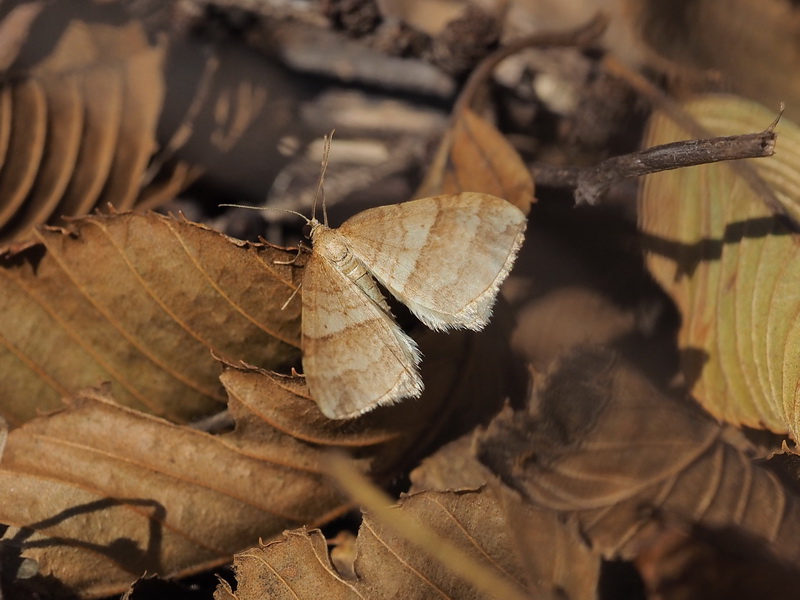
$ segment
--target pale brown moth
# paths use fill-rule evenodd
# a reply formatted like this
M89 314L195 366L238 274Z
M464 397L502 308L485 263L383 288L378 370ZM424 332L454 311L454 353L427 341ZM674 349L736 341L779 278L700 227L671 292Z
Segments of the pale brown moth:
M310 227L311 255L304 268L302 283L302 362L308 389L324 415L332 419L354 418L379 406L421 396L424 386L418 371L421 355L415 342L398 326L375 279L431 329L440 330L465 328L480 331L488 322L500 285L511 269L524 236L526 218L520 210L503 199L487 194L469 192L421 199L366 210L350 218L337 229L329 228L323 200L324 223L302 216ZM328 136L320 184L322 188L330 140Z

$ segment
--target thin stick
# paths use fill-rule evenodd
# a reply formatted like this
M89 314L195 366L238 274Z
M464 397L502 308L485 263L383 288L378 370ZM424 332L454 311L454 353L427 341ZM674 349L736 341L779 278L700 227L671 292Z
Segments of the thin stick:
M632 153L609 158L592 167L583 168L579 167L555 168L540 166L533 169L534 177L538 184L559 187L575 187L576 204L597 204L601 195L612 185L631 178L667 170L731 160L773 156L777 134L773 124L766 130L759 133L681 141L660 145Z
M627 67L618 60L610 56L606 56L602 62L603 69L626 82L635 90L664 112L671 119L691 135L701 139L708 136L710 132L684 110L679 103L670 98L642 75ZM740 164L737 173L762 200L767 207L776 215L780 216L793 231L800 231L800 224L782 204L770 186L766 184L751 165L745 162ZM772 131L777 123L777 119L766 132Z

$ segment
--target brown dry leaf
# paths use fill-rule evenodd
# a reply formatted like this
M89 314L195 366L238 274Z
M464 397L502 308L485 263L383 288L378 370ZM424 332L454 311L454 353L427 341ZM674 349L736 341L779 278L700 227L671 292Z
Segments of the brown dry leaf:
M260 600L266 598L278 600L283 598L300 599L321 598L332 599L357 599L363 597L353 585L339 576L330 560L326 541L321 531L302 529L284 532L282 538L237 555L233 561L237 576L237 588L235 593L225 581L218 587L214 595L215 600Z
M499 482L476 458L473 448L474 434L470 433L443 447L423 461L410 475L412 483L410 493L476 488L489 482L487 493L494 495L502 509L506 529L518 560L527 575L530 588L537 590L536 598L569 598L573 600L593 600L596 596L600 562L599 557L592 553L580 537L574 523L565 523L557 512L532 506L521 498L518 493Z
M657 1L625 0L640 41L654 50L661 56L693 71L710 70L709 75L723 78L726 88L776 109L780 103L786 103L786 115L796 120L800 117L800 80L792 75L800 63L800 8L789 0L731 0L721 3L715 0L696 0L692 2L668 3Z
M212 355L279 370L296 363L299 355L299 302L293 302L283 311L281 307L299 282L300 269L274 262L293 258L295 253L236 241L209 229L186 221L158 215L123 214L87 217L72 222L69 232L47 228L38 232L39 242L17 252L6 251L0 266L4 282L0 313L0 375L1 413L15 426L42 411L61 407L61 397L110 380L115 399L125 405L182 422L218 409L225 400L218 379L221 369Z
M800 394L800 362L796 361L800 335L796 319L800 304L796 289L800 277L797 238L766 206L765 199L781 206L795 221L800 213L800 128L784 117L777 125L778 141L774 157L743 163L709 165L657 174L645 178L639 197L639 220L649 269L676 304L683 317L679 337L683 373L694 396L716 417L740 424L800 435L800 415L797 411ZM774 112L736 97L706 96L686 104L684 110L712 135L727 135L763 130L774 118ZM663 113L652 118L646 143L652 145L692 137Z
M433 454L425 458L420 465L410 472L411 487L408 492L413 493L431 490L441 491L468 488L477 488L486 484L490 473L476 459L472 448L473 442L473 433L471 432L440 448Z
M65 29L51 54L28 73L24 79L9 82L0 87L0 121L4 124L0 136L7 151L3 155L0 188L3 204L0 210L0 239L9 240L28 233L34 225L62 216L84 215L96 207L112 203L119 209L130 208L136 200L147 164L156 148L155 132L165 93L163 77L164 45L151 43L138 22L118 26L74 20Z
M454 115L451 126L442 140L425 180L415 194L419 198L444 194L452 194L465 191L487 193L503 198L515 205L527 215L534 199L534 183L529 170L517 152L497 129L467 107Z
M727 528L760 541L777 557L790 564L800 564L800 503L771 472L754 465L738 450L720 440L720 428L690 406L679 403L661 394L640 374L608 352L591 350L570 356L553 370L538 392L536 406L523 414L505 410L479 439L479 459L536 506L568 514L579 521L583 534L603 557L633 558L658 534L663 518L713 529Z
M185 575L224 562L262 538L267 540L287 528L320 525L348 508L345 500L325 474L324 455L331 449L349 449L359 454L353 462L361 472L391 470L393 464L413 453L414 437L408 435L409 424L418 421L420 408L407 405L379 409L359 419L343 422L323 418L300 379L251 370L229 368L221 377L230 396L229 408L237 426L233 432L214 436L113 404L105 392L89 392L72 401L67 409L29 422L11 433L0 467L0 522L12 525L4 538L5 546L18 548L23 558L37 561L40 575L26 584L46 585L52 576L63 589L91 598L121 591L144 571L166 577Z
M34 23L44 7L45 3L39 0L20 4L12 8L0 22L0 71L6 71L16 59L33 23Z
M528 579L530 587L538 592L536 598L580 600L596 600L601 564L600 557L589 547L581 536L575 520L565 520L558 512L533 506L512 489L493 479L490 484L490 488L501 503L506 527L509 532L512 545Z
M13 432L0 471L7 499L0 494L0 522L13 524L5 543L24 546L23 558L37 560L41 572L85 597L120 591L144 571L169 576L191 573L230 559L230 555L252 545L259 538L268 539L288 527L322 524L343 510L345 502L323 475L322 455L332 448L353 451L359 469L379 478L398 471L398 465L414 460L446 429L464 430L482 411L493 410L504 396L502 384L509 377L496 361L507 367L496 348L470 343L470 335L445 336L430 334L419 341L428 359L422 373L429 384L422 399L380 408L352 421L330 421L319 412L301 377L283 376L251 368L229 366L221 377L230 398L229 407L237 426L233 433L215 436L178 426L111 403L103 394L85 394L68 409L27 423ZM465 378L459 365L464 367L473 376ZM119 545L120 538L134 541Z
M359 533L355 566L357 581L346 580L333 569L322 534L318 531L299 530L285 533L283 539L238 555L234 561L239 587L234 594L224 583L217 591L215 599L286 598L429 598L433 596L456 598L481 598L488 597L446 567L441 560L399 536L367 513ZM515 557L499 504L487 490L467 491L456 492L427 492L403 498L395 509L437 532L440 538L458 546L472 558L493 571L521 591L527 589L525 575Z

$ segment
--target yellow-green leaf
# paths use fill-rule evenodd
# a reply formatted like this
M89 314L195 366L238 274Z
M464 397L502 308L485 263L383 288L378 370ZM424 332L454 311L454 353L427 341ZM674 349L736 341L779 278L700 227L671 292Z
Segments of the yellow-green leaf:
M676 303L682 318L679 339L682 369L694 396L715 416L735 423L777 431L799 433L797 404L800 399L800 258L797 235L767 207L767 201L778 202L796 223L800 218L800 129L785 118L777 125L778 137L775 156L758 160L700 166L648 176L642 185L639 202L639 218L650 271ZM685 111L713 136L763 131L775 119L775 112L751 102L728 96L706 96L685 104ZM646 144L653 145L694 137L664 114L657 114L651 119Z

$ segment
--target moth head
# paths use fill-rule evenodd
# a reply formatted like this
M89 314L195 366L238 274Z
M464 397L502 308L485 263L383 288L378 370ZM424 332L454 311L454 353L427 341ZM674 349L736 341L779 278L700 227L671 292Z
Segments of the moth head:
M326 227L315 218L311 219L307 219L302 231L305 238L313 242L314 239L320 229Z

